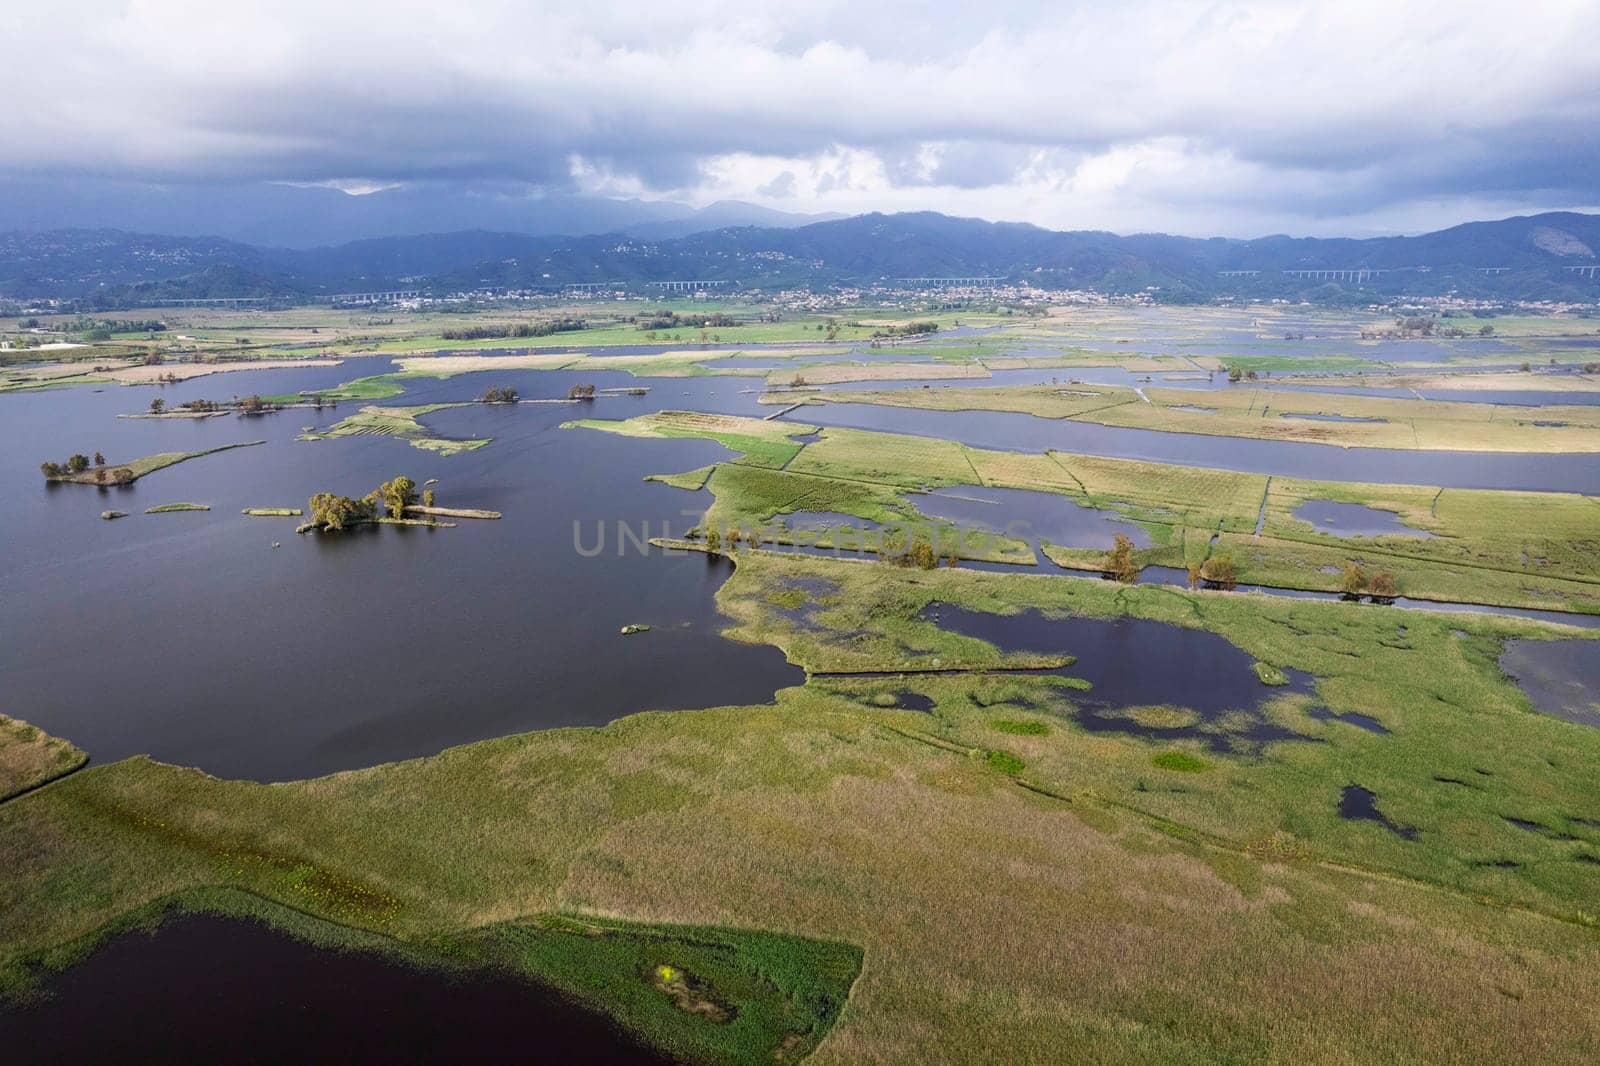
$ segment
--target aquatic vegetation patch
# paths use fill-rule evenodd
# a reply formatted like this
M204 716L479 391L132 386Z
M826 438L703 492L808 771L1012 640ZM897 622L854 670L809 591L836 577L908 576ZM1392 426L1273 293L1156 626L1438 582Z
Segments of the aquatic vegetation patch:
M1170 750L1157 753L1151 757L1151 764L1159 768L1184 773L1201 773L1211 769L1212 763L1191 753L1180 750Z
M1012 735L1027 736L1044 736L1050 734L1050 728L1047 723L1034 720L994 719L989 723L991 728L999 732Z
M1281 668L1259 661L1252 663L1252 668L1262 684L1269 686L1283 686L1289 683L1288 677Z
M155 506L145 510L144 514L155 514L190 511L211 511L211 505L188 502L175 503Z

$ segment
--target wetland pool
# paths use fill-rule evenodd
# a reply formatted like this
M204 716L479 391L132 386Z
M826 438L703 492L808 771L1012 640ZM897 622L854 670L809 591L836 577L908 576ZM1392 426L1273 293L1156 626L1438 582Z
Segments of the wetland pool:
M48 1061L59 1064L224 1062L235 1063L329 1062L375 1064L465 1061L479 1062L668 1063L672 1061L617 1028L604 1015L578 1007L551 990L499 971L442 972L419 969L377 953L320 949L248 920L205 915L171 916L153 932L136 931L119 934L66 971L48 978L43 999L23 1005L0 1004L0 1041L15 1049L48 1049Z
M1071 615L1055 618L1033 609L1001 616L936 601L923 609L917 617L947 631L986 641L1003 651L1074 656L1072 665L1046 673L1088 681L1089 690L1068 692L1074 718L1085 730L1138 736L1148 739L1197 739L1217 751L1257 750L1268 742L1312 739L1271 721L1263 712L1264 704L1284 694L1314 695L1314 677L1301 671L1285 670L1288 684L1268 687L1255 675L1251 656L1215 633L1130 617L1108 619ZM1162 708L1165 713L1127 713L1136 708Z

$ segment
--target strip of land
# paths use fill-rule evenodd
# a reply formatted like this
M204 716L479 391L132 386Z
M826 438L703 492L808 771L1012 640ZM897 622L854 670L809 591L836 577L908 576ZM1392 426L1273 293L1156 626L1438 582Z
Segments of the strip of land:
M811 403L866 403L934 410L1011 412L1114 426L1172 432L1377 448L1535 453L1590 453L1600 451L1600 408L1593 405L1547 406L1532 410L1523 406L1434 401L1246 388L1207 391L1149 388L1139 391L1104 386L1074 385L1069 387L1049 386L867 390L809 395ZM762 403L793 402L792 394L763 396Z
M88 761L85 753L66 741L49 735L26 722L0 714L0 801L5 801L65 775L83 766Z
M266 444L263 440L224 445L194 452L175 452L161 453L122 462L109 462L100 466L92 466L76 473L64 471L56 476L47 476L47 480L54 482L69 482L83 484L126 484L170 466L189 460L219 453L233 449Z
M980 449L937 439L828 427L808 444L779 436L786 424L673 411L620 422L586 421L581 425L625 434L704 436L756 454L685 474L684 487L710 487L716 498L703 523L707 529L754 531L779 544L799 540L780 520L799 511L853 516L867 523L919 522L938 527L917 506L919 494L931 488L958 486L1028 490L1062 497L1061 506L1086 508L1136 523L1151 541L1131 554L1134 566L1200 567L1215 558L1228 558L1239 583L1322 592L1340 592L1346 567L1393 574L1401 593L1413 599L1600 614L1600 499L1576 494L1452 489L1303 480L1057 452L1025 453ZM1314 500L1357 505L1394 518L1395 530L1372 536L1340 536L1295 513ZM939 543L939 555L998 562L1032 562L1017 536L1027 536L1026 526L1012 534ZM1060 567L1104 571L1111 543L1061 545L1037 533L1043 553ZM768 438L747 441L729 429L744 424L767 427ZM997 506L989 526L995 531L1011 529L1016 516ZM813 533L803 543L835 548L850 542ZM788 432L810 433L815 427L787 425Z

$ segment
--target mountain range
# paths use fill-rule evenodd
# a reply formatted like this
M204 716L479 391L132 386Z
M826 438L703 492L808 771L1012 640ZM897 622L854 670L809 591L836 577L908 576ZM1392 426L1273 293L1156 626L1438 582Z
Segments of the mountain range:
M685 219L639 223L633 231L571 236L536 235L481 229L367 239L307 248L261 245L208 236L151 235L114 229L14 230L0 234L0 295L16 298L69 298L104 307L171 299L245 296L296 298L401 287L439 292L492 288L552 288L582 282L638 284L666 280L716 280L756 288L862 286L912 278L986 275L1048 288L1151 293L1160 300L1183 302L1232 294L1253 298L1283 296L1337 303L1366 302L1390 296L1454 293L1491 299L1600 300L1600 278L1563 268L1600 264L1600 216L1562 212L1466 224L1430 234L1364 239L1267 237L1250 240L1050 230L1030 225L909 213L864 215L793 226L740 224L680 234L672 228L698 225ZM1366 271L1328 276L1314 271Z

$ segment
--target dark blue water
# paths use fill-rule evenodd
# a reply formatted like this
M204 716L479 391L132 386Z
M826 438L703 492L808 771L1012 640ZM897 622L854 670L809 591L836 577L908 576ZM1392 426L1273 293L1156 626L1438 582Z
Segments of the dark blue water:
M1399 824L1391 819L1378 808L1376 794L1361 786L1349 785L1342 790L1338 807L1339 818L1375 822L1406 840L1414 840L1418 834L1415 828Z
M47 984L47 999L27 1006L0 1005L0 1040L15 1063L321 1063L382 1064L457 1062L667 1063L673 1061L620 1030L604 1016L570 1003L552 991L502 972L448 973L415 969L373 953L321 950L245 920L193 915L169 919L154 933L123 933Z
M680 532L697 523L710 498L641 480L650 473L689 469L729 455L719 444L693 440L643 441L557 426L588 409L634 414L646 397L607 398L585 406L475 406L434 415L433 430L447 436L497 438L488 449L446 458L379 436L297 443L301 424L329 424L358 405L320 414L297 409L257 419L117 420L114 413L147 403L150 389L77 390L0 398L0 482L11 505L0 511L5 593L0 599L0 674L5 677L5 711L80 744L98 762L142 752L223 775L278 781L421 755L469 741L548 726L602 723L632 711L761 702L804 677L775 648L728 642L712 599L731 564L638 547L640 540ZM340 536L294 535L295 519L243 518L242 507L299 506L321 489L359 496L397 474L438 481L440 505L501 510L503 521L461 521L457 529L368 528ZM112 459L262 437L268 444L189 461L117 490L42 483L39 458L100 449ZM530 373L489 377L532 395L564 395L570 378ZM421 403L430 391L458 399L482 393L482 381L428 382L399 402ZM209 503L211 512L143 515L146 506L179 501ZM170 401L219 393L199 381L166 392ZM301 386L299 372L268 372L272 392ZM617 630L630 623L650 624L649 633L623 638ZM97 517L108 506L132 514L115 524Z

